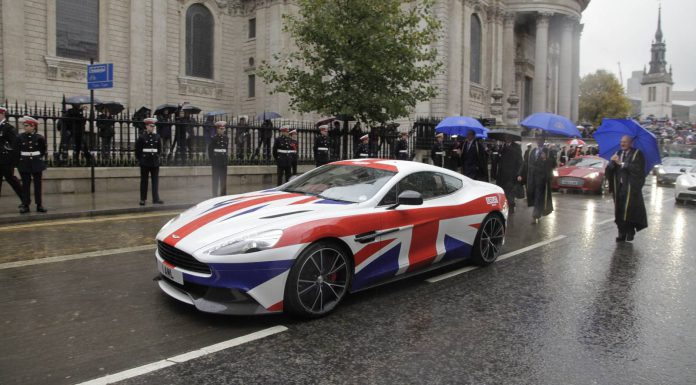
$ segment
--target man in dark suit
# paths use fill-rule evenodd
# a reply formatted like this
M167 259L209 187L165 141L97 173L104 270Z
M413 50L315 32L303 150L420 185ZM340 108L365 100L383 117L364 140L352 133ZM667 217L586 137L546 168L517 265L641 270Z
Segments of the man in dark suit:
M615 242L633 241L635 233L647 227L647 214L643 199L642 190L645 180L645 159L641 151L632 147L632 138L628 136L623 136L620 143L621 149L613 155L605 171L606 178L609 182L609 189L613 194L615 209L615 220L618 230L618 236Z
M461 157L462 173L469 178L476 180L488 182L488 169L487 154L485 148L479 139L477 139L473 130L468 130L466 140L463 144Z
M549 215L553 210L553 205L551 193L551 184L553 176L553 170L556 166L556 159L544 144L545 138L539 137L537 143L537 147L531 150L517 178L519 182L526 183L527 197L527 202L529 207L534 207L533 214L533 224L537 224L542 216Z
M520 145L514 142L512 136L506 135L504 144L499 147L499 158L496 177L496 184L504 190L508 203L511 214L515 211L515 191L518 187L519 183L517 180L523 162L521 149Z

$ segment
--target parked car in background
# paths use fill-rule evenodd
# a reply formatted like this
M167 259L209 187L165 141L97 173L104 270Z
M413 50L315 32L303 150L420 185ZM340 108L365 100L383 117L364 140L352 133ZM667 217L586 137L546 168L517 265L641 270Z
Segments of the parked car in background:
M591 192L601 194L604 190L606 186L604 174L608 161L598 156L582 156L570 160L565 166L559 167L553 171L552 189L555 191L562 189L575 190L585 192Z
M696 166L696 160L692 159L677 157L669 157L667 158L663 158L662 164L657 166L655 171L657 184L660 185L674 184L679 176L683 174L682 169L686 169L689 170Z

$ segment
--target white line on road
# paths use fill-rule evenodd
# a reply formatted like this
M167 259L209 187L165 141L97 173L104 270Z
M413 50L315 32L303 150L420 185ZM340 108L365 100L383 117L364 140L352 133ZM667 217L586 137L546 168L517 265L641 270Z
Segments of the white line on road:
M286 331L289 329L281 325L280 325L242 336L186 353L175 356L151 363L145 365L91 380L78 384L79 385L96 385L109 384L146 374L154 371L191 360L202 356L240 345Z
M498 257L497 262L529 251L549 244L563 239L567 237L566 235L560 235L545 241L540 242L502 255ZM480 268L477 266L468 266L463 268L452 271L438 276L432 277L426 280L429 283L435 283L467 272Z
M0 270L14 268L51 263L82 259L118 254L142 251L154 250L156 245L149 244L151 245L146 245L122 248L114 249L102 250L77 254L58 256L36 259L4 263L0 264Z
M616 220L613 218L609 218L607 219L596 223L596 225L602 225L608 223L613 222Z

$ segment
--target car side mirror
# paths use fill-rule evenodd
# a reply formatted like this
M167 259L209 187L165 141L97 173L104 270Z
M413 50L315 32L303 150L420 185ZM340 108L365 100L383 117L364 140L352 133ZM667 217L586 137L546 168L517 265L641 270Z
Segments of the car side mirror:
M686 173L687 171L687 169L685 168L683 168L681 169L680 170L681 173Z
M420 193L412 190L405 190L398 195L397 199L397 203L389 207L388 209L394 209L401 205L423 205L423 199Z

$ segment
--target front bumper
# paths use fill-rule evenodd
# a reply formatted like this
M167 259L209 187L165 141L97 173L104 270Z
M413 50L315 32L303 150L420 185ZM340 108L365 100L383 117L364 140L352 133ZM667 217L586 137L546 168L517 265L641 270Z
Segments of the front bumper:
M564 189L581 191L586 192L593 192L600 191L602 183L602 178L587 179L583 178L558 176L560 177L554 177L552 181L552 189L555 190Z
M660 184L675 184L677 178L682 174L658 174L657 177L657 183Z

